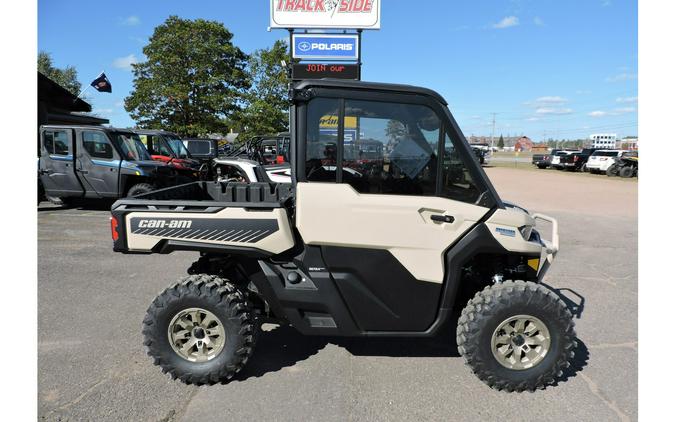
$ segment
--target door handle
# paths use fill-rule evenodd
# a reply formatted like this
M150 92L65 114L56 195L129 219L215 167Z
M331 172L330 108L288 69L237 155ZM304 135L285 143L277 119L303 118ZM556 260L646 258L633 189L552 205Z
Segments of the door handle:
M80 169L77 169L76 171L81 173L84 174L88 174L88 171Z
M447 223L453 223L455 220L454 216L446 215L435 214L430 216L431 220L433 221Z

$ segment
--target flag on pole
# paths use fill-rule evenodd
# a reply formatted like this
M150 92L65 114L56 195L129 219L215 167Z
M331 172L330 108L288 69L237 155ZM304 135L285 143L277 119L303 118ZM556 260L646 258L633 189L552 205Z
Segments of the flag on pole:
M102 72L100 76L93 80L90 85L94 87L97 91L102 92L106 92L110 93L112 92L112 88L111 84L106 75Z

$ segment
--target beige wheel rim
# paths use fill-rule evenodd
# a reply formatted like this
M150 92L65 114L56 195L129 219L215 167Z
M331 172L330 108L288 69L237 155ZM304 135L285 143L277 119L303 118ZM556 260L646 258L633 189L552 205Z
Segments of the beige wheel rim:
M535 317L527 315L518 315L509 318L500 323L492 335L491 349L496 360L504 367L515 370L524 370L532 368L541 362L549 352L551 343L551 337L548 329L542 321Z
M175 315L171 321L168 328L168 336L172 349L181 357L192 362L203 362L208 361L216 357L224 348L226 337L224 328L220 320L210 311L200 308L190 308L182 311Z

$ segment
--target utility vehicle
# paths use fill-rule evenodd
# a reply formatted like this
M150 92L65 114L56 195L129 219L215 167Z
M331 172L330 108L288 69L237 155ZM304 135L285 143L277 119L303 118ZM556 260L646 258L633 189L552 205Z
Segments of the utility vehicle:
M615 161L616 162L607 168L606 175L610 177L615 176L620 176L624 178L638 177L638 165L639 159L637 151L631 151L625 153Z
M261 320L289 324L305 335L369 337L430 337L446 329L453 313L461 310L456 330L457 349L473 372L490 387L511 391L534 390L553 382L570 363L576 345L572 314L558 295L540 283L558 251L558 221L502 201L480 166L442 97L432 90L409 86L355 81L317 80L297 82L291 89L290 132L292 183L198 182L148 193L141 197L117 201L112 208L111 225L115 251L125 253L168 253L182 249L201 253L185 276L154 299L143 321L144 345L156 364L173 377L187 383L208 384L229 380L251 359ZM360 164L346 155L345 119L358 120L357 138L380 140L383 146L381 170L370 173L352 169ZM544 240L536 225L539 220L551 225L551 240ZM337 131L320 130L327 115L337 117Z
M238 157L221 157L210 160L209 180L213 180L217 182L264 182L291 183L291 170L290 165L286 164L270 165L264 166L254 160Z
M137 135L128 130L97 126L77 125L45 125L39 129L38 162L38 202L47 199L56 203L66 203L77 198L115 198L149 192L153 190L178 184L176 171L163 163L153 161Z
M192 157L190 153L179 136L171 132L160 130L149 130L141 129L135 131L150 153L152 159L163 162L176 169L183 182L189 182L195 180L200 180L202 167L200 162Z

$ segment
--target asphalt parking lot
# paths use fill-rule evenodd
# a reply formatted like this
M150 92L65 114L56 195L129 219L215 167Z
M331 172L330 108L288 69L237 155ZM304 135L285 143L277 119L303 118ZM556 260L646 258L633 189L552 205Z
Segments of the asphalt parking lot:
M40 420L242 421L246 420L287 421L312 420L330 421L457 420L637 420L638 295L637 266L637 182L551 170L529 171L496 167L486 169L502 198L534 211L549 213L560 220L561 251L545 281L568 299L575 313L579 346L573 366L556 385L534 393L505 393L491 390L468 371L454 346L454 327L448 327L447 333L431 340L393 339L364 340L302 337L289 327L265 327L249 365L229 384L206 387L185 386L164 376L144 353L140 330L145 311L155 295L184 273L197 254L184 252L167 255L129 256L112 253L107 210L103 206L65 209L42 203L38 215L38 319L38 409Z

